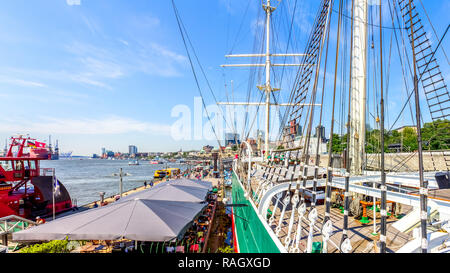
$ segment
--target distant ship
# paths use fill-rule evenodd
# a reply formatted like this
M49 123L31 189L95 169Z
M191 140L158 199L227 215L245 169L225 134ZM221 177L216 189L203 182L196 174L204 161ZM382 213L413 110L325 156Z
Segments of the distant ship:
M59 154L59 158L62 159L72 158L72 154L73 152L72 151L65 153L61 153Z
M49 135L48 153L48 159L51 160L59 160L59 153L58 140L56 140L55 148L53 152L51 141L51 135Z
M156 164L154 165L159 164L163 164L163 162L161 161L156 160L152 160L151 162L150 160L150 164Z
M139 161L137 160L133 160L135 161L130 161L129 160L128 165L139 165Z

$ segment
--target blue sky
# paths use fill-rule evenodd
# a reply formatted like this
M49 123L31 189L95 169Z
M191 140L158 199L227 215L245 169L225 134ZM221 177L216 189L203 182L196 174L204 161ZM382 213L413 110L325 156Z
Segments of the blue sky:
M41 0L37 1L17 0L3 3L0 14L0 97L2 104L0 139L5 139L16 133L29 134L39 140L46 140L51 133L53 140L58 139L62 150L81 155L89 155L100 152L101 146L114 151L128 152L128 145L133 144L141 151L170 151L196 149L207 143L217 146L217 142L212 140L173 140L169 128L178 119L171 116L171 110L177 105L186 105L193 110L195 97L199 96L170 1L144 0ZM255 47L262 32L263 13L259 1L221 0L205 0L183 1L177 0L177 6L218 102L225 101L231 93L230 86L233 79L235 101L245 101L247 97L249 69L224 69L219 66L225 63L245 63L250 60L225 60L224 55L230 53L251 53L259 49ZM318 6L318 0L298 1L292 37L288 51L302 53ZM278 31L273 43L275 52L284 53L294 0L281 2L275 14L273 25ZM449 1L423 1L438 35L442 35L448 23ZM393 77L390 83L392 96L389 115L393 117L404 99L400 91L402 84L400 79ZM281 71L275 72L275 83L284 89L279 100L284 101L288 99L295 72L292 68L286 70L282 82L280 78ZM216 103L203 80L201 84L207 106ZM439 50L438 55L444 76L449 75L448 63ZM259 100L258 90L252 86L251 101ZM399 69L398 63L393 56L392 69ZM261 84L264 77L256 76L255 84ZM405 117L399 125L410 124L409 120ZM385 39L389 40L391 32L385 32ZM448 49L448 37L442 46ZM438 43L432 34L433 45ZM203 122L208 125L205 116Z

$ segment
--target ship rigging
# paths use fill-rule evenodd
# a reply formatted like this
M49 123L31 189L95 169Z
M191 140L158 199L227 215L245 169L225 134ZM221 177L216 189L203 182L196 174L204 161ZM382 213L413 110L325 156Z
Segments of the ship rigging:
M265 14L265 53L229 55L225 57L265 58L265 63L223 65L230 67L260 67L265 69L266 83L257 87L265 94L265 103L217 103L223 105L264 105L266 118L264 152L254 151L245 138L233 165L232 204L247 204L241 207L233 207L235 242L235 250L241 252L343 252L444 252L449 250L450 214L450 98L441 65L449 63L438 63L438 49L447 58L442 42L448 31L448 26L437 44L432 42L418 7L419 1L436 37L436 32L421 0L395 0L376 3L366 0L321 0L303 55L270 52L271 19L276 9L267 0L261 4ZM269 148L270 108L274 89L271 82L272 57L301 57L287 104L278 104L286 107L276 146ZM408 105L411 116L411 130L417 134L416 148L406 155L390 153L386 142ZM396 47L398 53L400 84L405 93L400 112L388 105L393 96L391 84L395 72L393 62ZM312 135L313 128L322 128L327 121L330 127L327 153L319 152L319 139L324 138L324 130L316 129L316 143ZM373 213L372 221L367 214L370 208ZM389 120L393 115L396 119L391 125ZM387 44L386 39L388 31L391 36Z

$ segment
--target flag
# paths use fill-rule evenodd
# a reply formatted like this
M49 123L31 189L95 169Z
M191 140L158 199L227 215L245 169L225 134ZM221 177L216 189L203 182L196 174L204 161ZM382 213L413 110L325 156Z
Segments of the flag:
M28 140L27 143L28 147L36 148L36 144L32 141Z
M35 144L37 148L38 147L45 148L46 147L46 143L38 142L36 140Z
M53 193L55 196L59 196L61 194L60 191L60 186L59 182L54 175L53 180Z

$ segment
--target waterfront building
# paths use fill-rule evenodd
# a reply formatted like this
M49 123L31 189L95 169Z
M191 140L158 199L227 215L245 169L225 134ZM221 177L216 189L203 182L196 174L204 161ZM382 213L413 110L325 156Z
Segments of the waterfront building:
M132 156L137 154L138 152L137 147L134 145L129 145L129 155Z
M319 126L317 126L316 129L315 137L319 137L319 133L320 135L320 139L321 137L322 142L326 142L325 127L321 125Z
M226 133L225 136L225 145L228 146L233 145L240 144L240 135L236 133Z
M205 145L207 146L203 146L203 148L202 148L205 153L210 153L214 147L209 145Z

